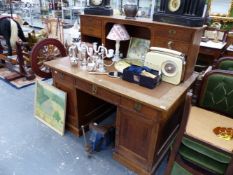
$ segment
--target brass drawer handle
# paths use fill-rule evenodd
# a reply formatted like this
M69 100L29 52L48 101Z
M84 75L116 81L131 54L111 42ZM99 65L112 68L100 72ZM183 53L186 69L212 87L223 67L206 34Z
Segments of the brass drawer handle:
M173 41L168 41L168 44L167 45L169 49L172 49L172 47L174 43Z
M97 94L97 87L94 83L92 86L92 94L95 95Z
M141 104L136 102L134 105L134 110L138 112L141 111L142 105Z
M60 73L59 76L60 79L64 80L64 73Z
M175 35L176 34L176 30L171 29L169 30L168 31L169 35Z

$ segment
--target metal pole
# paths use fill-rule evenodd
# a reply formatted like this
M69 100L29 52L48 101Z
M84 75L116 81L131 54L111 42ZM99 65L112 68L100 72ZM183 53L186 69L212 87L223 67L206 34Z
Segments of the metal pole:
M42 12L42 2L43 1L39 0L40 10L41 14Z
M12 4L12 0L10 0L10 10L11 18L13 18L13 13Z

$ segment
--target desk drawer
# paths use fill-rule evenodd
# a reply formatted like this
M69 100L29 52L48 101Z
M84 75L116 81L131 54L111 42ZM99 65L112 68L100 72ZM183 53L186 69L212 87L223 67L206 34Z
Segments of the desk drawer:
M199 53L204 55L213 56L215 59L221 56L221 53L224 51L220 49L216 49L204 47L200 47L200 49Z
M192 40L194 32L192 30L176 28L174 27L163 26L159 26L154 29L154 36L157 36L166 37L170 39L174 39L176 40L188 42L192 42Z
M82 16L81 19L81 33L84 34L97 37L101 38L101 34L102 30L101 25L102 25L101 20L98 20L94 18L85 16Z
M73 85L74 83L74 79L73 77L62 72L59 72L55 70L53 72L53 78L55 82L57 81L62 84L68 84Z
M114 94L114 93L99 86L88 82L83 80L77 79L75 81L75 86L79 89L88 93L99 98L116 105L120 103L120 96L118 94Z
M181 52L187 55L188 55L188 53L190 45L186 43L178 41L171 40L167 38L155 37L154 40L154 46L159 47L161 47L173 49Z
M154 118L156 117L154 116L159 116L158 113L158 111L150 107L133 100L122 97L121 99L120 106L123 108L136 112L143 114L145 118L149 119L150 120L158 120Z
M233 57L233 51L225 51L223 56L228 56Z

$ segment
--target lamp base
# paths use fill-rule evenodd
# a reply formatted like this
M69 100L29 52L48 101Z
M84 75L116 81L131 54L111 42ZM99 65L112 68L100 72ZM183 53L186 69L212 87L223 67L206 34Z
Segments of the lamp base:
M120 46L120 40L116 40L115 49L115 54L113 59L111 60L115 62L116 62L120 60L120 50L119 52Z

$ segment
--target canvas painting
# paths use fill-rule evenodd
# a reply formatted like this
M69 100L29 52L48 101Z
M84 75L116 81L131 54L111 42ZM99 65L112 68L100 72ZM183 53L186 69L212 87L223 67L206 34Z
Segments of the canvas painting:
M143 56L144 58L146 54L149 50L150 44L150 40L143 39L141 38L131 37L129 46L127 54L127 59L134 59L143 60Z
M50 85L45 82L39 81L37 81L36 85L35 106L35 117L45 124L50 127L57 132L62 135L64 135L65 124L66 106L66 101L67 95L65 92L58 89Z

